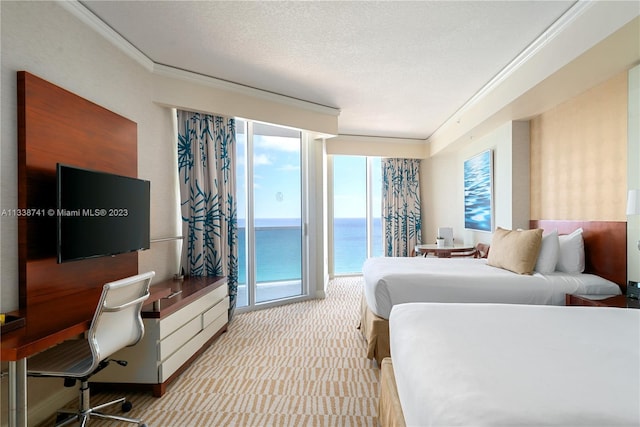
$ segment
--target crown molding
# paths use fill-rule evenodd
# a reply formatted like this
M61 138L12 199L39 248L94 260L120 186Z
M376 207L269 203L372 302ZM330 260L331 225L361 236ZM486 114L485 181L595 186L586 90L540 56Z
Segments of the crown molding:
M208 76L192 72L161 64L154 64L153 73L157 75L171 78L236 93L248 96L299 108L319 113L335 116L340 115L340 109L319 104L251 87Z
M593 6L593 2L579 1L574 5L557 20L538 37L477 92L460 108L433 133L436 134L439 130L460 122L460 118L469 110L479 103L490 93L510 78L532 58L549 44L553 40L564 31L582 15L587 10Z
M81 3L76 0L68 1L62 0L58 0L57 3L104 38L110 42L127 55L142 66L148 71L152 72L154 67L154 62L148 57L109 26L101 20Z
M474 137L478 137L508 120L523 120L538 114L543 111L524 108L522 102L515 103L525 96L533 96L535 88L561 70L565 69L615 35L636 19L640 12L636 2L627 2L589 1L581 0L576 3L512 61L427 138L433 155L450 147L454 148L469 141ZM580 86L585 79L581 78L563 83L563 88L570 86L576 91L582 91L589 88ZM557 94L546 94L546 105L562 102L564 89ZM599 75L605 76L602 72L592 68L581 70L582 76L590 73L595 79ZM618 61L607 68L624 66L621 59L613 59L608 55L604 61ZM624 50L632 49L633 42L628 47L625 43Z
M56 0L62 7L91 28L151 73L193 83L240 94L324 114L335 116L340 115L340 109L299 99L212 77L156 63L95 15L78 0Z

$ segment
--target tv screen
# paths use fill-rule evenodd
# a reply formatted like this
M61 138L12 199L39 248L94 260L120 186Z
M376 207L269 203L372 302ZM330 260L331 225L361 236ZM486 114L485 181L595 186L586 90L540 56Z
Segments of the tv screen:
M59 164L57 164L57 257L59 263L96 257L113 255L147 249L150 244L150 182L133 178Z

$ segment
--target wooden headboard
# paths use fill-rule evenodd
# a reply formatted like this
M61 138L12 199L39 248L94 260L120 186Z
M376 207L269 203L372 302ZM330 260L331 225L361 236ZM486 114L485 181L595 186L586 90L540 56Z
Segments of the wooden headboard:
M622 221L606 221L530 220L530 228L541 228L547 232L557 230L559 234L568 234L577 229L582 227L585 249L585 273L595 274L619 284L624 294L626 290L627 258L627 223Z

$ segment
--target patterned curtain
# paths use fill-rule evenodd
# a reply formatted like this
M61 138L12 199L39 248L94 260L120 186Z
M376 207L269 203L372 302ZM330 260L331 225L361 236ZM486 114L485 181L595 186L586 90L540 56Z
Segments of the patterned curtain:
M237 202L235 198L235 119L183 111L178 110L178 161L184 241L182 249L182 268L185 273L192 276L227 276L230 301L229 314L230 321L236 306L238 268L237 227Z
M382 200L382 218L385 242L385 256L393 257L410 256L416 244L421 244L421 215L419 175L420 160L416 159L382 159L382 177L383 181Z

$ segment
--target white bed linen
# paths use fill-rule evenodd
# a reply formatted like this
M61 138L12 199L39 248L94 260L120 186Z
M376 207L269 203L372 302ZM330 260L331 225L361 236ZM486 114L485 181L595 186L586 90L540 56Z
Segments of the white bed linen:
M380 257L367 259L363 264L364 292L368 307L378 316L388 319L392 308L395 304L411 302L445 302L565 305L565 294L617 295L621 293L619 286L612 282L591 274L574 274L557 272L545 274L522 275L487 265L486 259L464 258L408 257Z
M538 306L495 304L434 304L416 303L394 306L390 319L390 346L397 388L407 426L544 426L640 426L640 310L615 308Z

